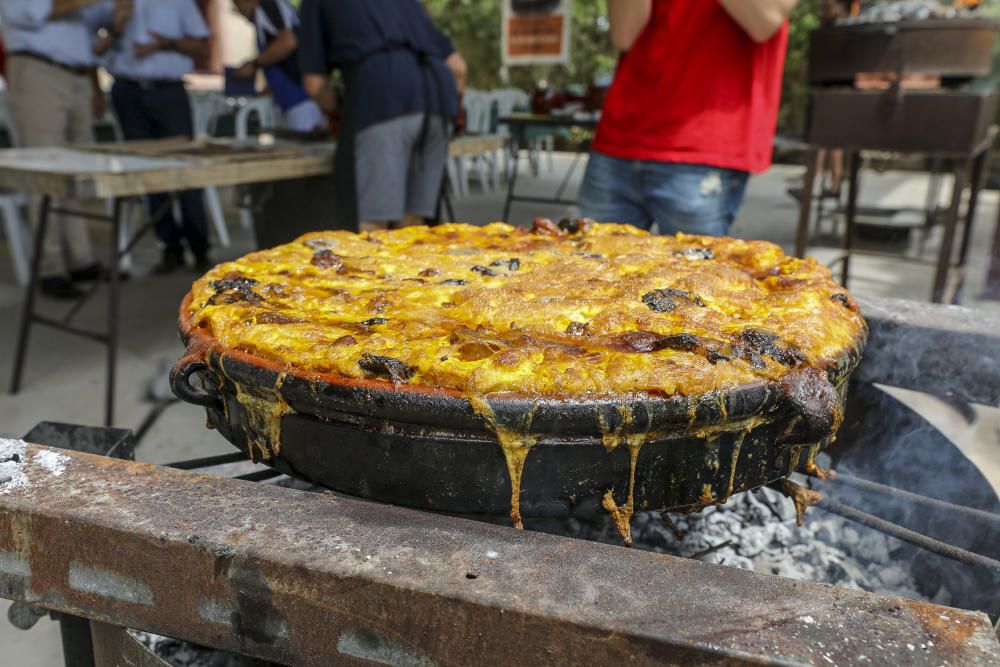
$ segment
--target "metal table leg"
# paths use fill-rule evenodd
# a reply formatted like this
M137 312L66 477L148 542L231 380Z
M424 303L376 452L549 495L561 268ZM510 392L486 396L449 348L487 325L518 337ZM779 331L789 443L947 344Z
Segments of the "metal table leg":
M951 266L954 247L955 234L957 229L960 212L962 196L969 179L969 160L965 159L957 162L955 166L955 179L948 212L945 222L944 232L939 253L933 286L931 300L936 303L943 303Z
M120 271L120 262L121 254L117 242L111 242L110 247L110 277L108 289L107 336L107 370L105 404L105 426L113 426L116 389L116 370L119 336ZM118 240L122 222L123 204L122 199L115 199L113 206L111 239Z
M796 257L805 257L808 241L810 216L812 208L813 189L817 172L817 150L811 149L806 152L806 169L803 179L803 189L799 209L798 228L796 238L795 253Z
M504 205L502 217L502 221L509 222L509 216L519 170L520 155L523 142L523 128L519 127L514 131L512 131L511 137L513 148L513 162L512 169L508 183L508 189Z
M848 196L843 243L843 252L841 282L844 287L848 286L850 262L850 255L852 250L855 231L859 178L861 163L861 151L852 151L848 158L850 163L849 168Z
M51 203L51 197L47 195L42 198L34 244L30 277L23 309L18 338L15 351L14 364L10 388L10 394L17 394L20 390L24 365L26 359L30 330L34 317L35 301L39 285L43 243L48 226Z

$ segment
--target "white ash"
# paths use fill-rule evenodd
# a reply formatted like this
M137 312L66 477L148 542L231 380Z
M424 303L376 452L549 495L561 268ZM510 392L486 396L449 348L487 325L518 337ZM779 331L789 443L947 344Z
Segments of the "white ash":
M8 493L14 490L28 485L28 479L24 471L24 467L27 445L23 440L0 438L0 493Z
M200 646L183 641L145 632L130 630L129 632L150 651L173 667L248 667L261 664L249 658L226 652Z
M951 593L943 588L929 598L919 592L907 559L900 556L903 542L813 507L807 513L805 526L798 528L793 503L777 492L764 488L733 497L726 505L710 507L698 513L672 516L677 528L685 534L683 541L678 539L656 512L638 513L632 521L633 547L685 557L697 556L700 560L785 577L835 585L840 587L949 604ZM610 521L585 522L572 519L563 523L566 531L545 526L546 531L610 543L621 542ZM707 554L700 554L727 542L731 543Z
M56 476L62 475L65 470L66 464L69 460L69 457L52 450L40 450L32 459L33 463L40 466Z

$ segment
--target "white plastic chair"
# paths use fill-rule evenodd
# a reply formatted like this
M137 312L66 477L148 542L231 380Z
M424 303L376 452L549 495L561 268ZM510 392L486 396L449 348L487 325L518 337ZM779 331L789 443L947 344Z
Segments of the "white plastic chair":
M484 191L490 192L498 185L496 151L488 151L478 155L459 156L449 160L448 173L457 196L463 196L469 192L468 182L469 173L474 170ZM496 136L492 121L494 97L491 93L468 89L463 96L463 102L466 112L466 131L468 135L485 136Z
M9 245L15 280L22 287L30 282L30 265L32 254L32 235L29 221L23 213L29 201L23 192L7 189L0 189L0 212L4 233ZM15 147L20 144L10 119L5 90L0 90L0 124L7 132L11 145Z

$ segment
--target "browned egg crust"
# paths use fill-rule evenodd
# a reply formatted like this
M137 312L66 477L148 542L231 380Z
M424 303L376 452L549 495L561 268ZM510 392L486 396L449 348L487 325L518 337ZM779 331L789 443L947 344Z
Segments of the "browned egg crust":
M471 395L506 392L558 397L620 396L624 394L693 395L764 379L775 380L803 365L826 369L860 344L867 328L853 300L816 261L785 256L779 247L767 242L683 235L658 237L630 226L572 221L557 226L545 220L531 231L496 222L484 227L456 224L365 233L321 232L217 266L193 285L189 324L206 329L223 349L240 350L284 365L289 372L328 373L453 389Z

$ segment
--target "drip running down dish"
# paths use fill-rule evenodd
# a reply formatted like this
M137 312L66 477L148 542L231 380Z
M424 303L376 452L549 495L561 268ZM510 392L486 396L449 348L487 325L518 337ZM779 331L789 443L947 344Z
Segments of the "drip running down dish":
M508 512L517 526L523 515L553 516L606 509L626 524L635 509L693 508L726 501L730 494L775 481L810 463L839 427L847 378L859 360L867 328L853 299L813 260L787 257L773 243L681 235L659 237L625 225L539 219L530 231L499 223L481 227L453 224L357 234L346 232L311 233L291 243L218 266L195 283L180 310L180 329L189 349L174 369L173 385L180 398L208 407L210 423L254 459L343 492L382 501L455 512ZM191 375L206 375L205 387L191 386Z

